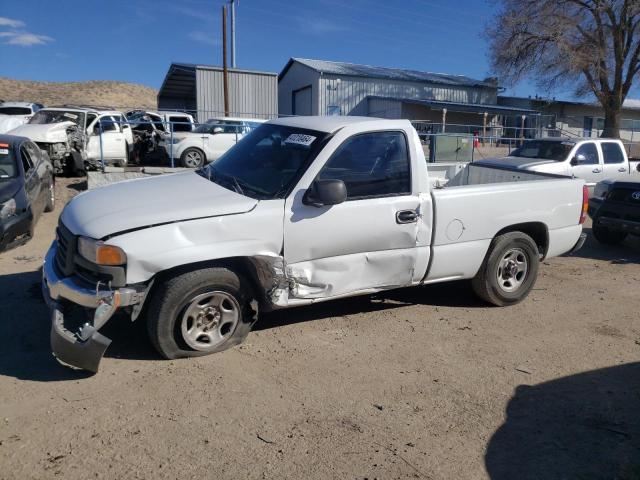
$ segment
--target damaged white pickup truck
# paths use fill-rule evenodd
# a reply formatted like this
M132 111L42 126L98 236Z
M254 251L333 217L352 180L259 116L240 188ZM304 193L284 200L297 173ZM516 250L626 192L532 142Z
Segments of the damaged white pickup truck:
M584 180L487 166L438 165L440 178L430 178L419 137L408 121L350 117L298 117L270 121L255 129L217 161L199 170L113 184L80 194L63 210L56 239L47 254L43 270L43 292L52 312L51 344L56 358L67 364L95 372L110 341L98 331L118 309L126 309L134 319L144 315L152 343L165 358L189 357L221 351L244 340L259 312L396 288L469 278L478 296L497 306L511 305L525 298L535 282L540 260L579 248L584 240L582 229L587 207ZM72 329L67 316L73 305L89 309L91 320Z

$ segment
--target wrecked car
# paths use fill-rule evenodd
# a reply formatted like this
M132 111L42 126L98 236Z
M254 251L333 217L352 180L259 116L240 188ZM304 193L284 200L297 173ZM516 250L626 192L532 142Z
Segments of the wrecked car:
M54 177L53 168L46 154L27 138L0 134L0 253L23 244L32 239L35 226L43 212L50 212L54 210L55 204Z
M132 126L134 138L134 163L140 163L151 159L163 163L167 160L163 144L175 136L191 132L195 127L195 121L192 115L183 112L132 110L125 114L127 119Z
M110 340L99 331L117 310L124 310L135 320L144 312L151 341L162 356L169 359L217 353L243 341L260 312L398 288L470 278L474 291L484 300L496 306L512 305L524 299L534 285L540 261L579 248L585 240L582 228L588 205L584 180L490 166L439 164L436 178L431 178L418 135L408 121L334 116L283 118L266 122L252 131L214 163L198 170L117 183L85 192L72 199L61 215L56 238L45 257L42 288L51 312L51 344L54 355L63 363L95 372ZM67 321L67 313L78 307L90 310L91 319L74 329Z
M36 112L28 123L11 130L10 134L28 137L48 154L57 173L77 174L89 169L96 169L103 163L126 166L133 148L133 135L129 124L121 113L108 107L94 107L65 105L60 107L47 107Z
M0 102L0 134L5 133L15 128L28 122L34 113L43 108L43 105L37 103L23 102Z

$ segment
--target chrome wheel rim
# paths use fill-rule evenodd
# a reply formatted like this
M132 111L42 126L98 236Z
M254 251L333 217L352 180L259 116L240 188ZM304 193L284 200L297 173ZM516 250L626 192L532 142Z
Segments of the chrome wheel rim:
M190 167L194 168L200 166L202 158L199 152L195 151L188 151L185 157L186 162L185 162L188 167Z
M234 297L222 291L214 291L198 295L188 302L181 319L181 330L182 336L187 345L197 351L212 351L226 341L233 333L240 319L240 306Z
M513 292L519 289L526 279L528 271L528 259L526 254L522 249L516 248L512 248L505 253L499 263L496 274L498 284L503 291L508 292Z

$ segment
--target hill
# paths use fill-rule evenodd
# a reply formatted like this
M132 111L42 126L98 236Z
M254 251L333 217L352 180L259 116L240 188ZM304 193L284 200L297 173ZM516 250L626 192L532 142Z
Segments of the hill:
M140 107L151 109L155 109L157 105L157 89L138 84L116 81L57 82L48 82L17 80L0 77L0 100L11 101L26 101L40 103L46 105L79 104L112 106L122 110Z

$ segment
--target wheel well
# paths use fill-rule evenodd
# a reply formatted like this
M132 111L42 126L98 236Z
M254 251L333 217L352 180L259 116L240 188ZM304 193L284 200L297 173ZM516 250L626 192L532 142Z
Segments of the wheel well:
M544 223L538 222L530 222L518 224L508 226L497 232L494 238L506 233L513 232L520 232L524 233L532 238L538 247L539 251L543 257L546 256L549 244L548 228Z
M228 258L198 262L177 266L157 273L154 278L154 284L152 290L156 288L158 284L171 277L191 271L214 267L220 267L227 268L243 277L249 284L252 290L252 295L258 302L261 307L266 303L266 297L264 289L260 283L255 265L249 257L232 257Z

